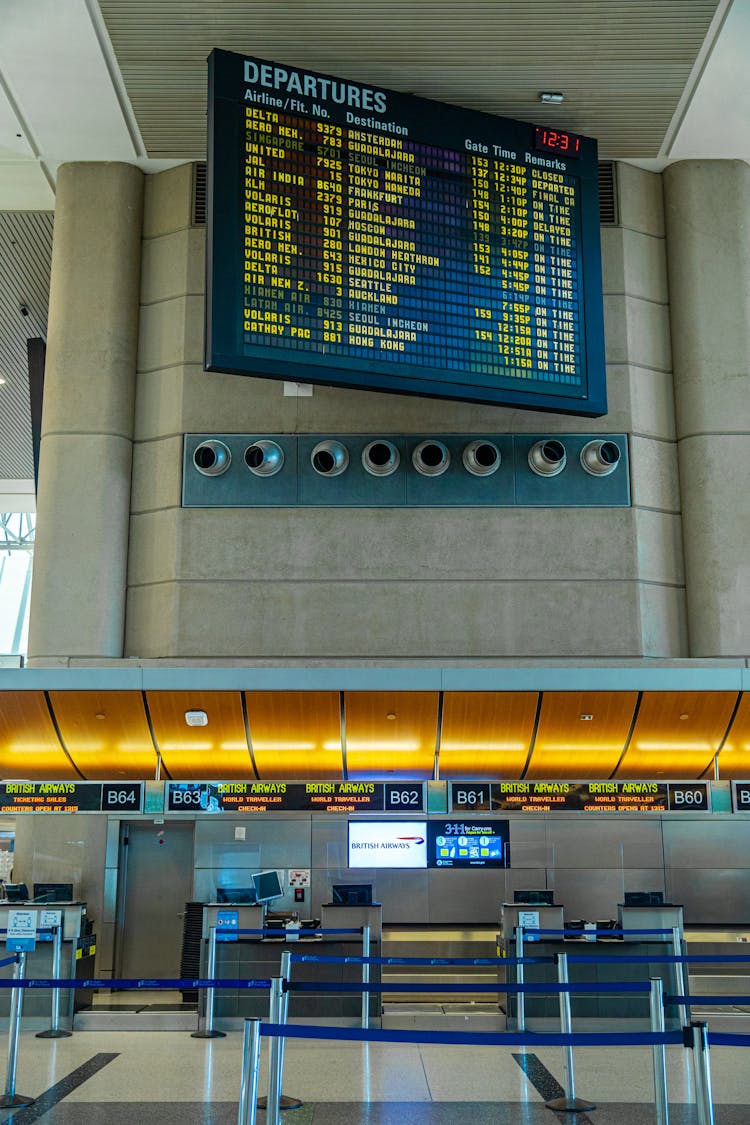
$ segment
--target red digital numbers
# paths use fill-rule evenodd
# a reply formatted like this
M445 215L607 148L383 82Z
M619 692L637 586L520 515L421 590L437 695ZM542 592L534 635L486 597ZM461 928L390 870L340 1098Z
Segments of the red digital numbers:
M580 155L581 138L577 136L563 131L553 130L537 127L535 131L535 148L538 150L555 152L571 157L576 157Z

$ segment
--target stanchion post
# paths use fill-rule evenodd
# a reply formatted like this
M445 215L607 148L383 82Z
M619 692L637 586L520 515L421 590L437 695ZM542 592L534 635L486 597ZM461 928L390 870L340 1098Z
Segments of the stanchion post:
M37 1033L36 1038L54 1038L71 1037L71 1032L60 1028L60 988L53 988L51 1004L51 1025L48 1030ZM53 940L52 979L61 979L62 969L62 947L63 927L62 922L54 928Z
M714 1118L711 1075L707 1024L701 1022L691 1023L692 1039L693 1067L696 1091L696 1105L698 1125L714 1125Z
M281 968L282 988L279 1011L279 1023L286 1024L288 1019L289 997L289 992L285 989L284 985L289 983L291 972L291 951L285 949L281 956ZM281 1038L278 1054L278 1086L280 1102L283 1098L283 1085L282 1081L285 1044L285 1040Z
M665 1043L652 1045L654 1080L656 1125L668 1125L668 1097ZM665 1023L663 1001L663 983L661 977L650 978L650 1017L651 1031L655 1034L662 1034L665 1030Z
M516 956L517 962L516 971L516 983L523 986L525 982L524 977L524 966L522 962L524 946L524 929L523 925L517 923L516 930ZM522 990L516 994L517 1025L517 1030L522 1032L526 1030L525 1025L525 996Z
M214 1018L215 990L212 986L206 989L206 1010L203 1028L191 1033L191 1037L198 1038L210 1038L225 1037L225 1033L214 1029ZM216 979L216 927L212 925L209 929L207 969L207 977L211 980Z
M261 1039L260 1034L260 1018L255 1017L245 1019L243 1036L243 1046L240 1097L238 1111L238 1125L256 1125L257 1117L257 1103L259 1076L260 1048Z
M563 1046L564 1058L565 1092L563 1097L550 1100L545 1103L547 1107L558 1111L569 1112L583 1112L597 1108L595 1104L575 1097L575 1082L572 1044ZM565 988L561 988L559 995L561 1034L572 1035L570 992ZM567 954L557 954L558 972L558 983L562 986L567 986L569 982L568 973Z
M687 981L684 962L680 961L675 963L677 988L679 994L685 996L688 994ZM680 928L676 926L672 928L672 944L673 952L676 957L681 957L683 952ZM681 1025L686 1028L690 1023L690 1010L687 1004L680 1005L681 1019Z
M288 1017L289 993L285 986L290 981L292 951L284 950L281 956L281 973L278 997L274 998L273 978L269 1009L269 1022L273 1023L286 1024ZM276 1065L278 1100L280 1110L298 1108L302 1103L300 1099L283 1094L283 1068L285 1045L285 1040L272 1037L269 1052L269 1084L271 1064ZM257 1099L257 1109L267 1109L269 1103L266 1096L262 1096ZM267 1121L271 1122L272 1118L268 1116Z
M280 1125L280 1106L281 1086L280 1061L279 1057L281 1042L281 1038L275 1035L270 1037L268 1071L268 1089L266 1105L266 1125ZM276 1024L281 1023L281 1018L283 991L283 983L281 977L271 979L271 985L269 1011L269 1023Z
M362 930L362 953L363 961L361 969L361 977L363 986L369 984L370 980L370 966L365 959L369 958L370 954L370 949L371 929L369 925L363 925ZM361 1002L361 1028L365 1030L369 1028L369 991L363 991Z
M15 986L11 991L11 997L9 1027L9 1038L6 1081L5 1091L0 1100L0 1108L7 1108L32 1104L35 1099L16 1094L16 1077L18 1054L18 1046L23 1004L23 989ZM19 952L14 970L14 980L23 980L25 975L26 952Z

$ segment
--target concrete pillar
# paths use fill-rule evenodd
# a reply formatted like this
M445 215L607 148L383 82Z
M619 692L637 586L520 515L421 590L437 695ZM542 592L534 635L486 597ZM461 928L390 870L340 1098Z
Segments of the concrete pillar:
M747 535L750 517L750 167L743 161L682 161L664 171L664 184L676 414L683 518L690 652L691 657L730 657L750 654L750 558Z
M30 618L29 663L40 667L72 658L122 657L127 564L142 221L143 175L137 167L121 163L72 163L61 166L58 172L37 512L37 527Z

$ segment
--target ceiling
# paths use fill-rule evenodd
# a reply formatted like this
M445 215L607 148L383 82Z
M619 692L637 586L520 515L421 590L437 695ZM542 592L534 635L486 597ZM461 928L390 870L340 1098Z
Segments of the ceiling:
M561 126L599 138L601 157L628 160L657 171L672 160L688 158L750 158L750 93L745 78L750 29L750 0L469 0L458 8L452 0L379 0L363 6L340 0L126 0L3 0L0 45L0 380L0 510L8 510L2 494L18 499L32 473L25 348L28 333L45 335L55 176L61 161L122 159L151 172L205 155L206 56L213 47L223 47L499 114ZM560 106L541 106L541 90L561 91L566 97Z
M723 690L473 691L199 690L0 690L0 776L6 779L155 779L159 756L161 777L190 780L456 779L693 779L712 774L716 754L721 778L750 777L750 693ZM205 712L205 726L187 726L186 711Z

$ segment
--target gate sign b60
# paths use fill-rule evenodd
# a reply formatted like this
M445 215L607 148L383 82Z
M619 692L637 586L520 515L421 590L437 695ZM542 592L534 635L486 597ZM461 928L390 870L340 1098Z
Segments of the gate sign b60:
M669 782L669 812L710 812L710 788L708 782L682 783Z

